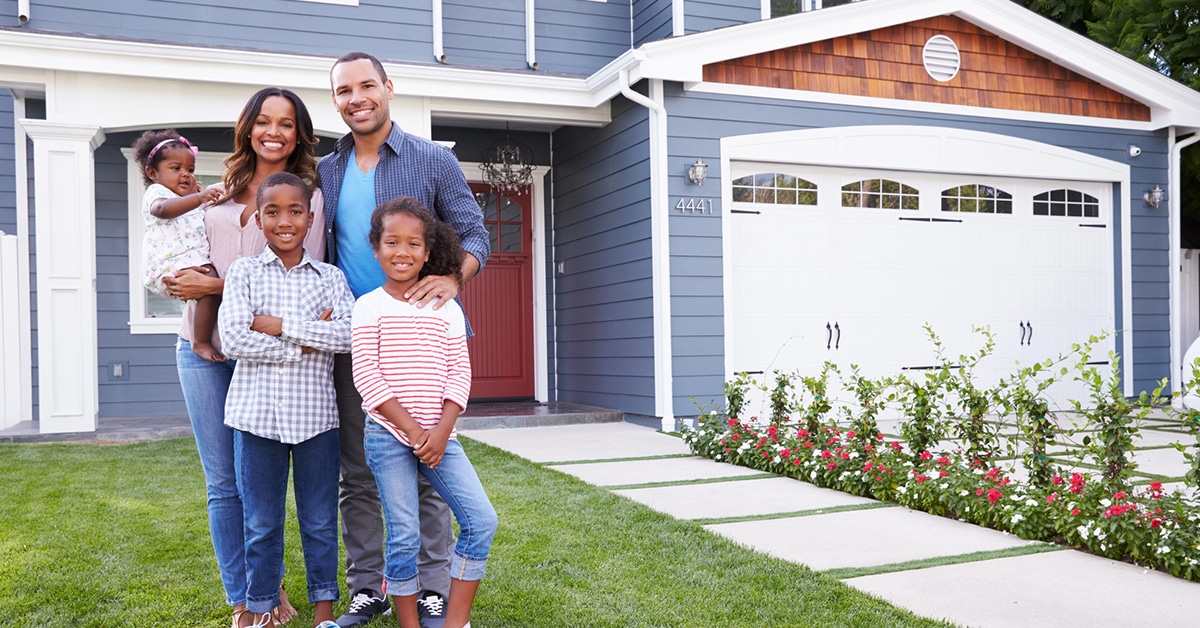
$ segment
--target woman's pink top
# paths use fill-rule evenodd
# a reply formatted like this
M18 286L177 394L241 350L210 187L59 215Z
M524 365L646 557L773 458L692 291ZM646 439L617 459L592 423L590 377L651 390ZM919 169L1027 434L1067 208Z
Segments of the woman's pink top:
M210 246L210 258L219 276L223 278L234 261L242 257L261 253L267 245L266 240L254 217L250 217L245 226L241 225L241 215L246 206L230 199L220 204L211 206L205 214L205 228ZM314 218L304 241L304 247L311 257L319 261L324 261L325 255L324 204L320 189L314 189L310 206ZM188 301L185 306L179 336L192 342L195 301ZM216 349L220 348L218 333L214 328L213 342ZM222 184L214 184L214 188L223 189Z

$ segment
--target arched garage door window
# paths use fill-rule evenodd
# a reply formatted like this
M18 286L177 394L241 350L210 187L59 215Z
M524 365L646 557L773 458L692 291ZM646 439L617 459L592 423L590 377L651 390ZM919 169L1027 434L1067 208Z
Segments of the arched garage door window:
M817 185L805 179L784 173L770 172L741 177L732 181L732 201L739 202L790 205L806 205L811 206L817 204Z
M942 211L973 213L1000 214L1012 214L1012 194L991 186L983 185L963 185L943 190L941 194Z
M1033 215L1038 216L1057 216L1099 218L1099 202L1097 198L1077 190L1071 189L1057 189L1040 193L1033 197Z
M841 207L854 207L914 210L919 210L919 191L915 188L897 181L882 179L869 179L847 184L842 187Z

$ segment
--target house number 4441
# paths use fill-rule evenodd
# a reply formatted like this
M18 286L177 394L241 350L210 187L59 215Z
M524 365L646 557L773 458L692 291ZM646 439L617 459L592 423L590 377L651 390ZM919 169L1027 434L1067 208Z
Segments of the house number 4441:
M680 198L676 203L675 208L683 213L694 214L713 214L713 200L706 198Z

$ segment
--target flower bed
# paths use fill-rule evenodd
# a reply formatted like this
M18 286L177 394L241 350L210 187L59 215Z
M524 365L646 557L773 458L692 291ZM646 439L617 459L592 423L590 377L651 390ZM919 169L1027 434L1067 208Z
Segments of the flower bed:
M1120 394L1115 375L1105 380L1088 367L1088 344L1075 350L1080 378L1093 377L1091 404L1074 403L1083 422L1064 431L1042 397L1051 371L1062 377L1055 360L1020 371L987 392L971 387L970 370L974 363L964 355L957 366L945 365L914 382L904 378L869 380L854 372L842 383L857 401L842 406L840 420L833 418L828 389L837 369L828 363L820 375L798 378L776 372L770 394L771 412L765 419L741 418L749 388L762 385L743 373L726 385L726 409L699 415L695 429L684 430L684 439L694 453L717 460L789 476L811 483L1013 533L1025 539L1063 543L1110 558L1129 561L1200 582L1200 503L1186 493L1195 492L1200 444L1177 444L1193 466L1185 479L1191 491L1164 492L1161 481L1137 486L1132 475L1136 465L1132 455L1140 422L1159 401L1157 391L1130 401ZM874 419L886 404L896 404L906 414L899 430L906 440L890 439L881 434ZM1047 446L1079 438L1075 466L1099 469L1095 474L1069 470L1047 454ZM984 412L996 413L1018 429L1010 436L1003 435L994 422L983 421ZM1195 436L1197 421L1191 414L1177 417ZM945 445L949 436L957 437L959 445ZM923 443L915 452L908 444Z

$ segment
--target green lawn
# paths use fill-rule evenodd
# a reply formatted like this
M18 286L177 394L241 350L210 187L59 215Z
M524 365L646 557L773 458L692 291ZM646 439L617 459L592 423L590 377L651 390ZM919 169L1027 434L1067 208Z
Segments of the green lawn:
M946 625L921 619L800 566L760 555L710 534L694 523L677 521L621 497L485 445L463 439L499 514L501 525L471 623L476 627L737 626L923 626ZM177 440L115 445L0 445L0 627L229 626L229 620L207 531L204 485L192 440ZM303 562L293 516L288 532L286 585L302 614L290 626L311 626L311 608L304 598ZM390 620L373 622L372 626L396 625Z

